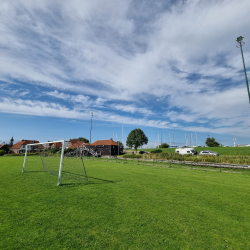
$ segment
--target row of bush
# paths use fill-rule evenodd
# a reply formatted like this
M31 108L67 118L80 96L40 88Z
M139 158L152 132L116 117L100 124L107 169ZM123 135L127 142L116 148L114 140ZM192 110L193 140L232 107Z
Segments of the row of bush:
M144 154L142 157L145 159L164 159L171 160L184 161L203 162L223 163L234 164L250 165L250 157L248 156L236 156L238 155L230 156L212 156L186 155L182 155L174 153L156 153L152 154Z
M2 155L6 154L6 151L4 150L0 150L0 156L4 156Z
M25 156L25 155L23 152L22 154L18 153L6 154L6 153L4 150L5 154L4 156ZM28 156L37 155L38 155L37 151L36 153L27 153Z
M158 153L156 149L154 153L140 155L136 154L127 154L123 155L123 158L136 158L151 159L155 159L155 160L159 159L183 161L203 162L222 163L235 164L250 165L250 157L248 156L227 155L223 156L212 156L186 155L182 155L175 153L162 153Z
M45 153L49 155L59 154L61 153L61 149L58 147L50 149L48 149L43 151L43 153ZM2 155L9 156L23 156L26 154L14 153L9 154L4 150L0 150L0 156L4 156ZM65 149L64 154L70 151L74 151L76 148L73 149L69 148L70 149ZM38 155L38 152L34 153L27 153L27 155Z
M121 157L125 158L142 158L142 155L134 154L126 154Z

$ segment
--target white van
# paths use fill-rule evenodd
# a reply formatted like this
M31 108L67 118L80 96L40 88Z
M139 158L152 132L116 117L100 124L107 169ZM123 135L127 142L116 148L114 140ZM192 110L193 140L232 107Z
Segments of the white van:
M193 149L195 148L177 148L176 150L175 148L175 153L178 153L182 155L189 154L195 155L198 153Z

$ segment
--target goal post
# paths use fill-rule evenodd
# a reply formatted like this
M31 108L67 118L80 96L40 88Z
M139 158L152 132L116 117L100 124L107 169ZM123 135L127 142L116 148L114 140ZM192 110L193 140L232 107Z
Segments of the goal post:
M57 184L59 187L61 179L62 167L64 155L65 141L64 139L62 142L62 147L60 161L59 171L58 178L58 182Z
M64 177L76 179L82 179L83 174L88 182L88 179L81 153L77 155L79 157L65 157L64 153L67 141L63 140L59 141L51 141L39 143L35 143L27 144L25 148L25 153L22 172L24 172L27 167L27 163L29 163L28 166L34 167L38 164L42 164L44 171L54 175L58 176L58 180L57 185L60 186L62 175L64 179ZM38 161L37 157L33 157L34 162L32 164L32 160L28 153L29 151L34 153L38 153L40 159ZM66 163L64 158L64 157L66 158ZM80 146L78 144L79 148L80 150ZM59 150L56 152L54 151Z

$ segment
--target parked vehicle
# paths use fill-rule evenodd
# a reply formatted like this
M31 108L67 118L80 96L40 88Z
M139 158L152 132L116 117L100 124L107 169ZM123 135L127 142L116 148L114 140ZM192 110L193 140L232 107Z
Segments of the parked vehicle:
M175 148L175 153L178 153L182 155L188 154L197 155L197 152L193 149L195 148L177 148L176 150Z
M200 151L199 155L209 155L218 156L220 155L216 152L211 151L207 150L203 150L205 151Z
M146 151L139 151L139 154L148 154L148 152Z

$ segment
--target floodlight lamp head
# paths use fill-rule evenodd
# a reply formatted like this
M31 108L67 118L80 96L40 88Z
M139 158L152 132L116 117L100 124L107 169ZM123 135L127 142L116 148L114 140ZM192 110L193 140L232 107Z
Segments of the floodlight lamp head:
M244 37L243 36L239 36L236 40L238 42L242 42Z
M236 40L237 44L236 43L236 47L240 48L240 47L245 45L244 41L243 43L243 39L244 37L243 36L239 36Z

